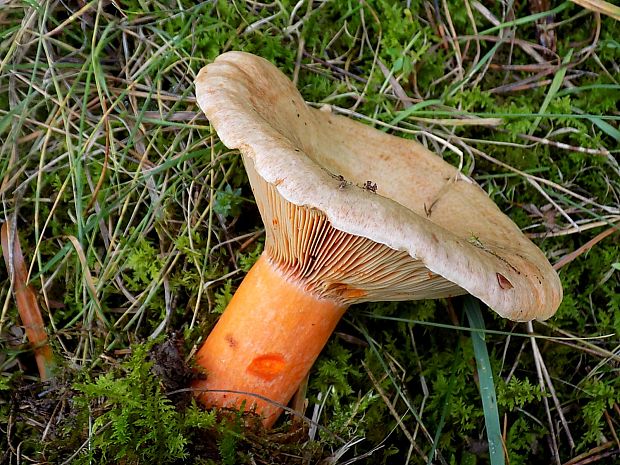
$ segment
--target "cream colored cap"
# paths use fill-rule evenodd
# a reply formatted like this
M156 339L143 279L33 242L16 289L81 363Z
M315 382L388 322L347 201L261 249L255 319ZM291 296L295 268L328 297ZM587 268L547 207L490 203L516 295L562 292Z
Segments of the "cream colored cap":
M467 292L479 298L503 317L518 321L549 318L555 312L562 298L560 279L543 254L491 200L477 184L417 142L392 136L352 120L308 107L291 81L273 65L262 58L244 52L227 52L201 70L196 81L198 102L225 145L241 151L267 232L266 253L288 275L298 280L312 292L348 303L367 301L421 299L451 296Z

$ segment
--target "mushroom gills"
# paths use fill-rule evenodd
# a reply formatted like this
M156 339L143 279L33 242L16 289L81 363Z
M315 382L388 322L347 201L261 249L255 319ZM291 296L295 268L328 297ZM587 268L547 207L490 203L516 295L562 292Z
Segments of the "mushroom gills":
M331 299L345 305L364 302L432 299L460 295L466 293L461 287L428 269L422 261L411 256L408 252L396 250L367 238L341 231L333 227L324 213L315 208L295 205L285 200L277 191L277 186L267 182L257 174L251 158L243 155L244 164L266 229L265 253L274 264L290 279L300 283L308 291L322 298Z

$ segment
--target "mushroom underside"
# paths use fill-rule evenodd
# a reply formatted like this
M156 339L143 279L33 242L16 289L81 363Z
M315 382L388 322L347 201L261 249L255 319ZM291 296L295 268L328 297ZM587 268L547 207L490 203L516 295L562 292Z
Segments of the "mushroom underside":
M277 191L276 187L262 179L255 171L252 160L244 156L244 162L266 230L265 252L271 261L290 279L297 281L309 291L320 297L330 299L345 305L362 302L379 301L416 300L449 297L467 293L461 287L428 269L422 261L411 256L407 251L394 249L365 237L354 235L334 228L325 214L315 208L295 205L285 200Z

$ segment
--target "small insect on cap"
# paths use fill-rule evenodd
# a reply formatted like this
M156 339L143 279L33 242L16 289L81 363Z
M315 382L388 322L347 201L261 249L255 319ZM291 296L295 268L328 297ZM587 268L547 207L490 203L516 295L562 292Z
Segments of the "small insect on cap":
M240 150L266 229L265 253L285 274L298 281L310 292L348 304L366 301L429 299L469 293L479 298L503 317L518 321L549 318L555 312L562 298L560 279L543 254L491 200L477 184L417 142L392 136L350 119L308 107L291 81L269 61L247 53L229 51L201 70L196 82L198 102L225 145Z

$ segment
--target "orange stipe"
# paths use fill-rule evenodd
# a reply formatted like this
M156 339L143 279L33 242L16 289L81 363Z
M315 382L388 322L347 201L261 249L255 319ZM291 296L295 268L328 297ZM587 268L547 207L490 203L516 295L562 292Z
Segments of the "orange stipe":
M200 401L208 407L240 407L244 401L246 410L254 409L265 418L263 422L269 428L283 411L277 404L287 404L308 372L347 308L334 301L320 298L306 291L301 284L286 277L263 255L255 264L243 281L220 319L197 354L196 361L206 371L206 379L197 381L193 385Z
M259 377L265 380L270 381L280 374L286 367L286 362L284 358L281 354L267 354L254 358L246 370L246 371L251 374Z

